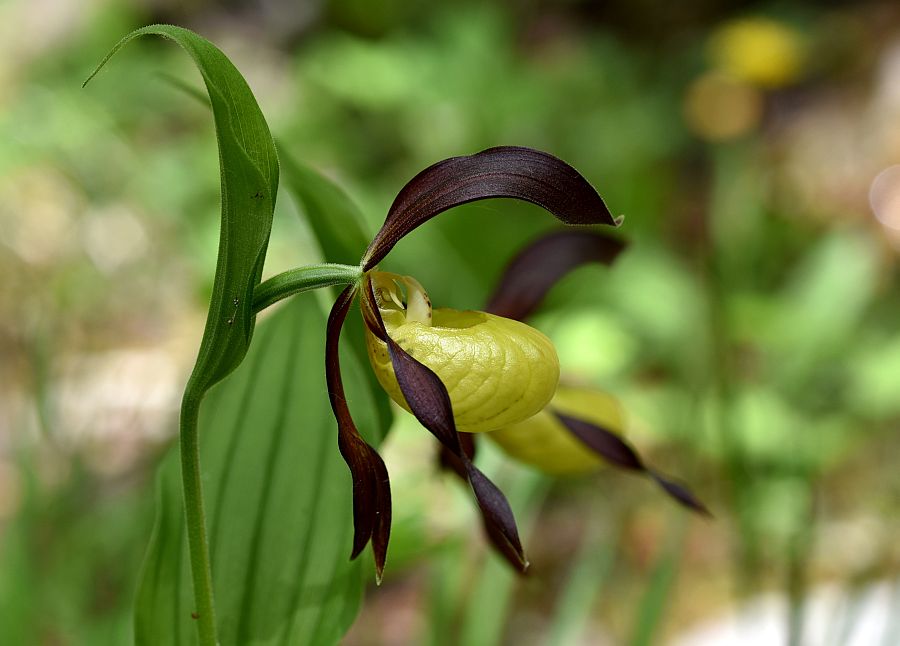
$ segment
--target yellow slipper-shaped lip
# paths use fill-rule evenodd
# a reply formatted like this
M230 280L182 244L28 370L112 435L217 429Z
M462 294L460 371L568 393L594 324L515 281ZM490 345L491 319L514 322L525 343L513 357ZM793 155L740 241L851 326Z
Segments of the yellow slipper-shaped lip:
M373 289L388 333L393 340L412 356L436 373L448 390L457 429L463 432L487 432L518 423L538 413L553 397L559 378L559 365L555 348L545 335L521 322L477 311L461 311L445 308L432 309L426 293L414 279L383 272L372 272ZM367 347L371 364L381 385L394 401L409 410L396 379L386 344L367 330ZM405 301L400 288L405 287Z

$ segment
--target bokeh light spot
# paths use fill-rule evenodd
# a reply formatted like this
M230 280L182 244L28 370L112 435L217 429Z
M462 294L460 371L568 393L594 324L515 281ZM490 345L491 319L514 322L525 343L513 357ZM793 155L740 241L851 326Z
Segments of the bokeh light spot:
M872 211L881 224L892 229L900 230L900 165L893 165L881 171L873 180L869 192L869 200Z
M735 78L716 72L710 72L699 77L689 86L684 99L683 110L686 121L690 129L701 138L712 141L722 141L736 138L749 132L756 127L762 116L762 98L760 93L753 87Z

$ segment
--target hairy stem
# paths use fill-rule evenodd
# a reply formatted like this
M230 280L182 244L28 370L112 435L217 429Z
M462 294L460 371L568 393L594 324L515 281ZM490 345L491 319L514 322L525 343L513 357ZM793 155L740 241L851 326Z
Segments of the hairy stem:
M217 646L216 622L214 606L210 557L202 493L200 465L198 421L200 402L199 398L186 393L182 403L180 422L180 445L183 491L188 538L190 562L196 610L192 616L196 619L200 646Z

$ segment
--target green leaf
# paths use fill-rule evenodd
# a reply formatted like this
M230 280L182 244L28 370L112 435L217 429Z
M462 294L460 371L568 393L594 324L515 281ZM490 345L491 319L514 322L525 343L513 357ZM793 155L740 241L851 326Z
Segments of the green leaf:
M273 139L255 98L243 77L223 53L208 41L186 29L165 25L153 25L132 32L120 41L85 82L89 82L113 55L131 40L144 35L157 35L174 41L192 57L204 80L213 112L220 159L222 210L219 253L208 316L197 360L186 390L186 396L198 399L211 387L239 365L248 349L255 321L252 306L253 290L260 280L270 233L278 184L279 166Z
M241 367L211 391L201 410L200 429L204 482L220 643L225 644L329 645L338 643L359 609L363 583L360 560L350 563L352 528L350 476L337 450L335 423L327 400L323 366L325 317L316 299L299 295L259 326L254 343ZM158 514L136 601L136 645L195 644L191 587L177 455L174 448L162 467L158 485ZM342 358L344 380L354 418L373 445L386 429L379 428L376 404L356 357L348 351Z
M85 82L89 81L117 51L130 41L142 35L158 35L176 42L192 57L205 83L214 119L219 152L222 202L220 236L217 264L206 324L195 365L183 395L180 422L182 488L198 620L197 629L202 645L213 646L217 643L216 624L201 478L197 426L200 404L206 392L240 365L248 350L255 323L253 304L254 289L260 282L273 218L278 182L278 162L274 142L256 100L243 77L222 52L206 40L187 30L172 26L154 25L132 32L120 41Z
M358 264L372 236L366 232L365 220L358 207L339 186L316 170L294 159L281 147L280 153L284 174L285 185L302 207L308 222L321 248L324 258L330 262Z

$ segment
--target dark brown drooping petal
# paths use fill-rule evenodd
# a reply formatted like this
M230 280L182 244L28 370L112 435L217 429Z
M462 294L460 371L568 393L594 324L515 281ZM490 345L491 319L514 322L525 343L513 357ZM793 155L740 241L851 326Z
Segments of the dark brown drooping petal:
M556 411L552 411L558 420L576 437L587 446L610 463L621 468L647 474L661 486L665 492L680 504L694 511L707 516L711 515L707 508L685 487L666 478L657 472L646 467L634 449L618 435L595 424Z
M491 519L489 514L479 507L482 514L482 523L488 538L498 553L519 570L524 572L529 563L522 561L521 547L516 548L499 528L497 523ZM470 476L463 461L441 443L439 451L438 460L440 468L453 471L462 481L468 483ZM459 432L460 444L469 461L473 460L476 450L475 434Z
M515 198L539 205L567 224L604 224L616 226L621 222L613 217L600 196L587 180L568 164L550 154L528 148L503 146L491 148L470 156L455 157L436 163L415 176L400 192L389 210L384 224L369 246L363 258L362 267L367 271L381 261L400 239L428 220L448 209L466 203L489 198Z
M520 251L507 266L485 310L491 313L518 320L524 320L540 305L549 290L563 277L577 267L592 262L610 264L625 247L625 243L604 233L590 230L562 230L540 237Z
M353 503L354 535L351 559L357 558L371 538L376 570L376 579L380 583L384 568L391 526L391 500L389 478L385 464L379 455L360 435L352 419L346 400L341 376L339 356L339 344L340 332L355 295L356 286L349 286L340 294L329 315L326 334L326 379L331 405L338 424L338 443L341 454L350 469L353 482Z
M448 449L443 444L439 444L438 465L442 470L451 470L464 480L467 481L467 477L464 465L455 454ZM458 432L461 448L470 460L474 460L476 449L474 434L463 432Z
M431 432L451 454L471 486L489 536L504 557L522 573L529 567L518 534L513 512L502 492L474 465L465 449L455 425L450 398L447 389L435 373L410 355L388 335L381 316L370 280L366 278L364 285L363 307L365 320L374 322L379 331L372 331L386 341L393 368L402 393L417 420Z

